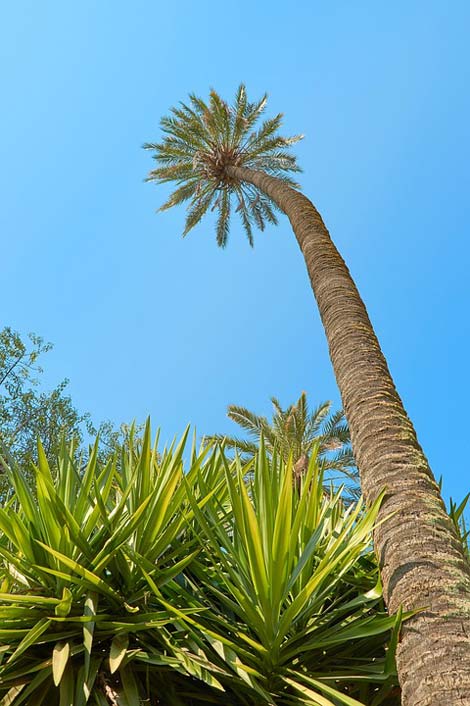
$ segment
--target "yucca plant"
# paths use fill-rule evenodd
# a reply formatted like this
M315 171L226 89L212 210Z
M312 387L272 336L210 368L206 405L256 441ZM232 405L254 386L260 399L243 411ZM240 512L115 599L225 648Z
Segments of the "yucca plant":
M114 456L102 467L97 459L97 444L84 470L72 450L63 446L55 464L50 464L39 445L35 489L28 488L19 469L8 468L14 494L0 510L0 705L86 706L200 705L223 700L234 706L253 704L309 704L318 706L397 703L388 699L396 686L394 652L401 618L385 616L375 560L370 549L370 535L380 500L365 514L360 504L344 509L339 491L326 497L322 490L322 476L317 464L318 448L312 452L309 469L300 486L291 485L292 466L261 448L255 462L245 466L237 458L229 462L220 449L197 451L195 446L185 455L186 433L179 444L158 454L148 426L139 444L131 437L119 460ZM252 488L247 489L244 479L253 466ZM183 471L183 454L189 458L187 470Z
M15 493L0 511L1 543L0 639L1 643L0 686L1 706L26 704L71 705L116 703L136 706L149 692L148 664L156 663L164 668L171 664L187 673L171 655L167 645L170 633L177 637L174 615L164 608L154 592L180 574L199 549L186 530L194 512L187 498L187 488L191 488L202 504L223 486L215 481L204 498L200 493L203 455L199 456L193 450L191 466L183 478L182 456L186 438L161 456L150 446L150 431L148 426L137 453L132 439L119 461L114 457L102 468L97 462L97 443L83 471L73 449L62 446L56 467L51 469L40 444L35 489L27 487L20 470L13 468L7 470ZM130 665L140 660L140 671Z
M308 704L319 706L400 703L394 656L402 615L388 616L383 604L377 564L371 548L371 531L376 519L381 498L366 513L361 502L345 507L340 491L324 494L323 474L318 462L319 445L313 448L308 470L299 487L292 484L292 460L286 464L279 455L267 453L262 441L260 450L252 464L223 465L229 496L224 503L210 501L201 509L188 486L202 551L185 570L184 581L168 609L186 605L189 597L209 609L188 622L192 627L189 636L208 662L222 671L213 673L235 704ZM251 488L246 488L246 471L253 469Z

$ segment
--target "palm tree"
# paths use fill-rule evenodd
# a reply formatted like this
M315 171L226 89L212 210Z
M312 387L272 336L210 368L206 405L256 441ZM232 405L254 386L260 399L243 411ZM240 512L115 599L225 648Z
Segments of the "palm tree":
M242 84L231 107L212 90L208 103L194 95L162 119L163 141L144 145L153 152L158 165L147 178L158 183L176 182L177 187L161 209L189 202L184 236L200 221L210 208L217 211L216 235L219 246L226 246L233 202L251 244L253 224L263 229L266 223L276 223L276 210L287 214L304 258L329 345L330 354L348 423L364 496L370 506L384 487L386 492L374 538L380 565L385 597L389 611L423 609L404 625L397 656L404 706L442 706L470 704L470 567L452 522L446 512L439 489L394 384L362 300L347 267L314 205L300 192L289 174L301 171L289 149L300 137L280 137L281 114L255 127L266 106L266 95L259 102L249 102Z
M258 415L241 406L229 405L227 413L228 417L246 431L251 438L245 439L219 434L204 437L208 441L224 444L225 449L235 449L248 459L254 457L259 450L259 443L262 435L267 452L271 455L276 447L283 461L287 462L291 453L294 461L294 471L297 476L304 474L307 469L312 450L318 448L318 462L321 470L329 482L334 482L339 478L347 481L348 491L352 496L357 498L357 471L351 447L349 429L342 410L331 413L332 402L328 401L320 403L313 411L309 411L306 393L302 392L297 402L290 405L284 410L277 398L272 397L273 415L271 423L266 417Z

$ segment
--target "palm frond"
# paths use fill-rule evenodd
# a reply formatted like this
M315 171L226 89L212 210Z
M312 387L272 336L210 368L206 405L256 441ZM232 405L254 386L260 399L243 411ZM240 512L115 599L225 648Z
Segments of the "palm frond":
M227 243L230 219L230 193L224 188L222 195L219 211L219 216L217 224L217 244L221 247L225 247Z
M258 444L247 440L232 436L228 436L220 434L208 435L204 436L204 443L215 443L221 445L225 449L234 450L244 455L248 454L250 458L255 455L259 449Z
M258 439L263 433L265 439L271 437L271 432L268 420L264 417L255 414L243 407L235 405L229 405L227 412L227 416L233 421L253 435Z
M193 181L189 181L184 183L180 188L173 192L169 199L161 206L159 210L163 211L168 209L193 197L197 189L197 182Z
M194 197L191 203L191 208L188 210L186 219L185 228L183 232L183 237L187 235L192 228L199 222L209 209L214 197L214 191L209 187L204 195L199 195Z

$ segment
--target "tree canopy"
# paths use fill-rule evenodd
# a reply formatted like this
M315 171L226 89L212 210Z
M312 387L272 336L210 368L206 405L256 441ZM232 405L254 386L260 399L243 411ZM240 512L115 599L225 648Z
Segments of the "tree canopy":
M255 102L248 102L245 87L242 83L237 92L233 105L229 105L212 89L208 103L194 94L189 95L189 105L182 103L171 109L171 115L161 118L161 128L164 134L162 143L144 143L144 148L152 151L159 166L150 172L147 180L159 183L176 182L178 187L159 210L165 210L188 201L185 235L197 224L208 211L217 211L217 244L224 248L227 243L233 196L236 204L235 210L239 215L250 244L253 245L252 225L264 230L265 222L277 224L276 204L262 191L227 174L227 166L243 167L263 171L298 189L298 185L288 174L302 171L288 148L303 138L302 134L286 138L278 133L283 117L281 113L263 122L259 128L255 128L267 105L267 94Z
M78 452L83 451L89 437L99 432L102 452L107 452L116 446L123 438L124 430L115 428L110 422L104 422L98 425L94 424L89 413L78 411L67 391L68 380L64 379L51 390L44 390L41 384L41 376L43 369L40 362L45 354L52 349L52 344L44 341L42 337L31 333L25 338L8 326L0 330L0 455L4 457L12 457L26 475L37 454L37 442L39 438L47 454L53 457L57 455L62 440L69 442L73 441Z

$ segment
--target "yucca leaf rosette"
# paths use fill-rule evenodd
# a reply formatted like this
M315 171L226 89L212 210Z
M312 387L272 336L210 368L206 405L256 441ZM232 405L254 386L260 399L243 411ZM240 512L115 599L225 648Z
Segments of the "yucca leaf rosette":
M55 706L139 706L143 703L176 706L188 703L197 706L222 700L228 704L308 704L319 706L391 704L396 684L394 650L402 617L385 615L377 567L370 543L380 499L367 513L361 503L345 507L340 489L326 494L317 449L312 450L309 466L300 483L292 483L292 459L286 463L278 453L268 454L263 445L250 463L227 458L220 447L187 447L187 435L160 454L147 426L143 439L130 438L119 458L113 455L105 465L98 463L96 446L84 468L65 444L56 461L48 460L40 446L34 488L28 487L19 468L8 469L14 493L0 510L0 706L28 704Z

